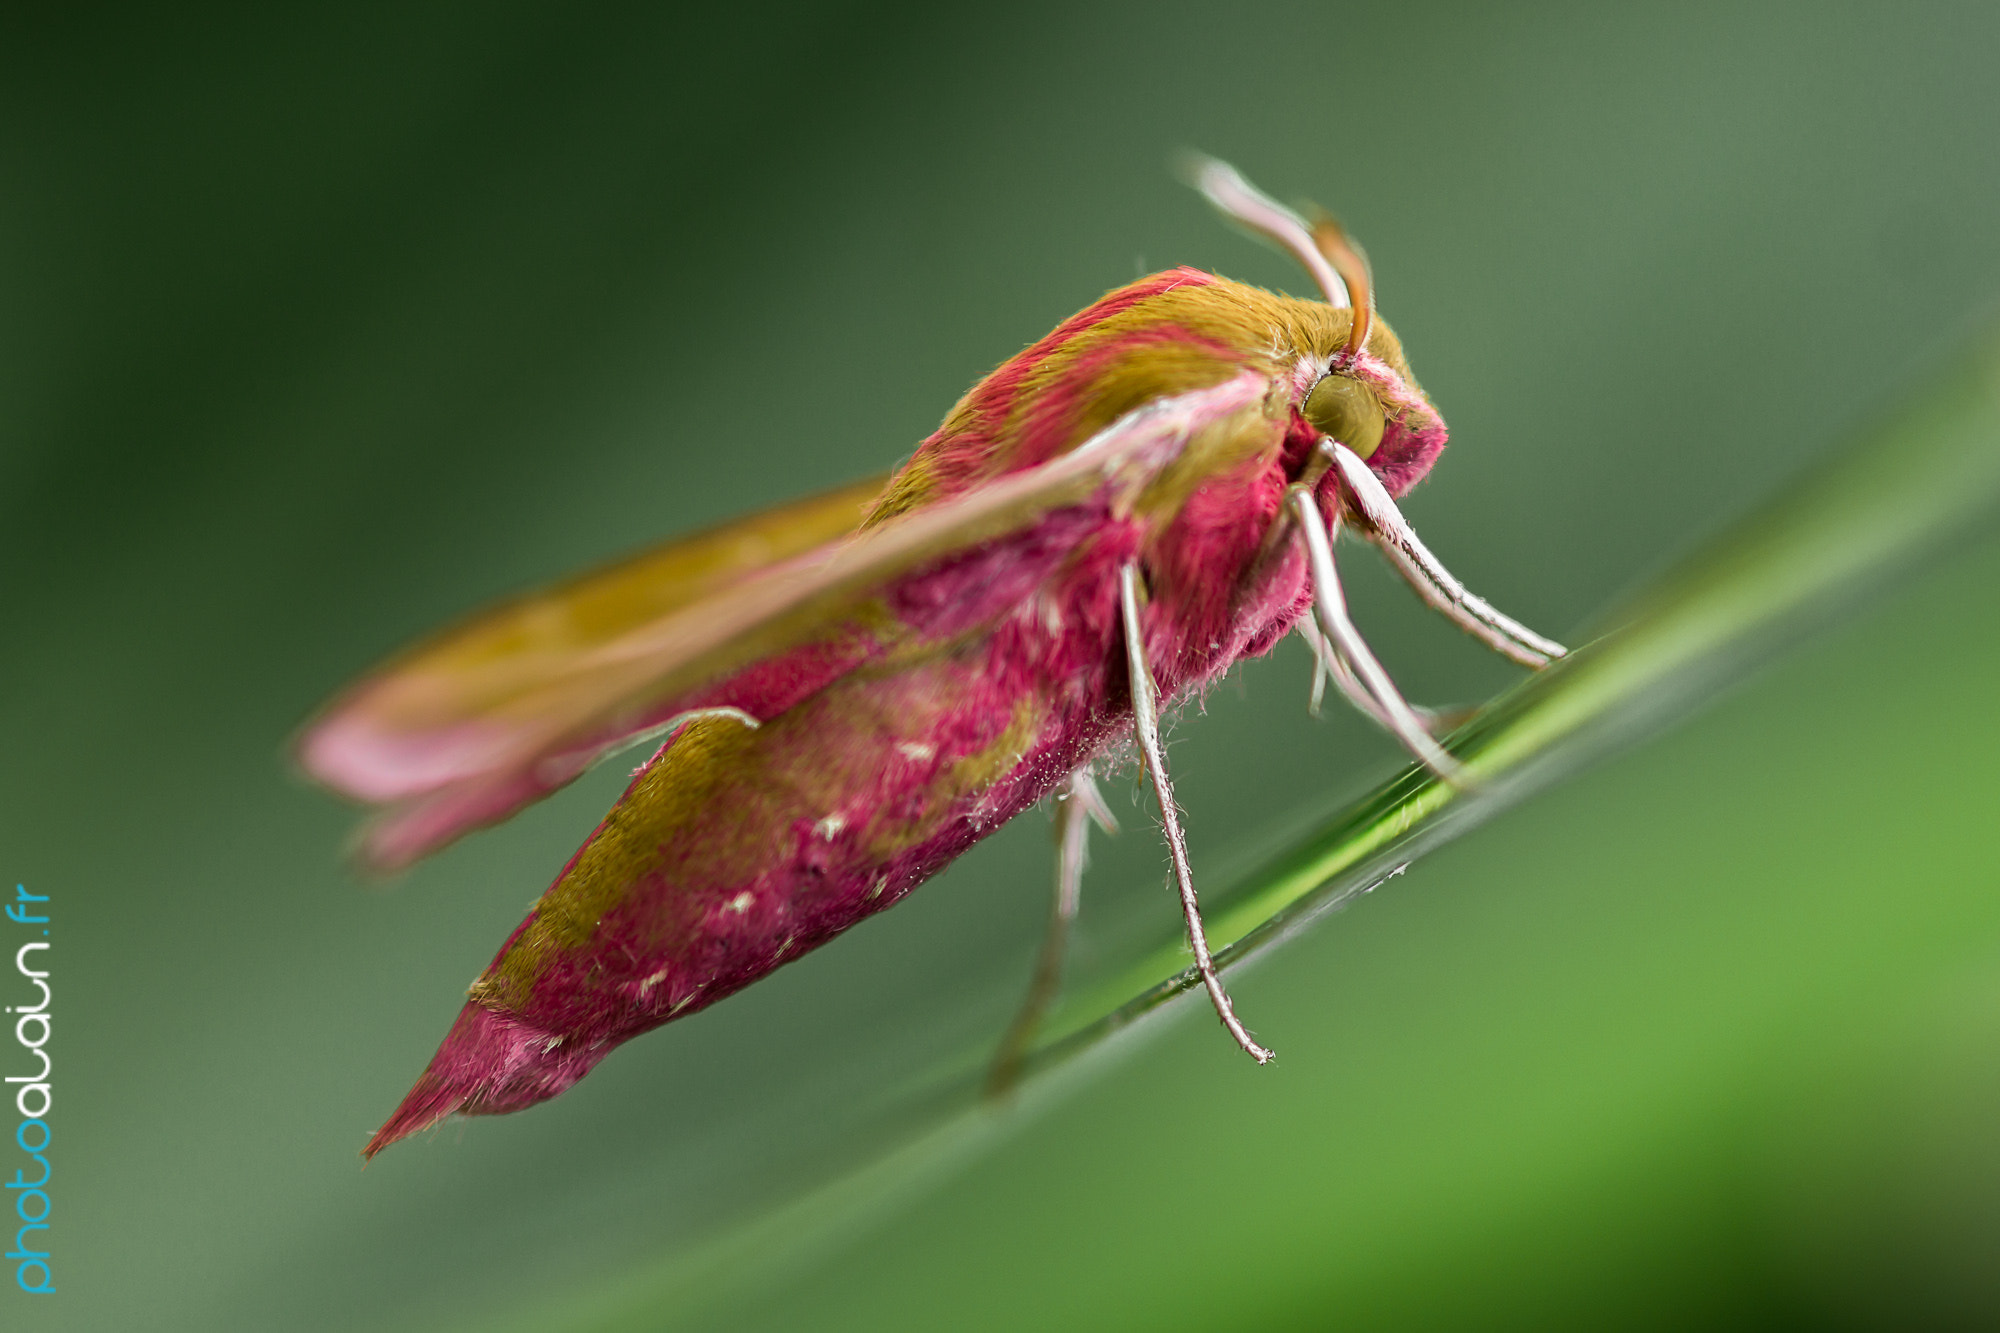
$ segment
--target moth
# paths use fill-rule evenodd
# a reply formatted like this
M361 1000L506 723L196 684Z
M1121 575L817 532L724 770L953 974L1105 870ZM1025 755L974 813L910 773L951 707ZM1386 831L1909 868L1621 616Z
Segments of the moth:
M361 835L362 856L377 868L399 868L554 791L611 753L658 742L626 790L479 977L435 1057L365 1150L367 1155L450 1115L507 1113L561 1094L627 1038L703 1009L894 903L1028 806L1053 795L1058 849L1051 931L1028 999L995 1060L996 1082L1010 1077L1055 987L1062 936L1077 908L1089 818L1106 819L1092 780L1097 764L1133 742L1155 794L1194 966L1225 1029L1259 1064L1272 1058L1235 1015L1209 947L1159 734L1161 713L1297 630L1309 640L1325 680L1445 779L1460 772L1349 620L1333 554L1342 527L1378 547L1424 600L1496 651L1534 668L1565 652L1473 595L1430 554L1395 505L1444 448L1447 430L1375 307L1367 262L1332 219L1279 206L1222 162L1200 159L1193 181L1223 213L1300 260L1325 300L1293 299L1182 266L1112 290L980 380L894 473L776 507L497 606L388 662L331 703L303 733L297 755L309 775L381 810Z

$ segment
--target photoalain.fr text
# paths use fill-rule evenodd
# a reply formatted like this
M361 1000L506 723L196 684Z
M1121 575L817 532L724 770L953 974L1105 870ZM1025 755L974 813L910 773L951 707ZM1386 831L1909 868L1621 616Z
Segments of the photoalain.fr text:
M25 1073L6 1075L4 1084L15 1091L14 1106L20 1116L13 1138L23 1157L11 1180L0 1183L12 1195L18 1227L13 1247L4 1257L15 1264L17 1285L32 1294L55 1294L50 1242L52 1204L49 1190L52 1098L51 1016L49 896L31 894L17 884L13 902L6 903L4 916L20 930L8 929L18 979L0 982L12 996L25 993L25 1002L6 1006L6 1012L14 1015L13 1036L25 1052ZM17 1058L7 1057L7 1065L21 1063ZM9 1223L0 1220L0 1235Z

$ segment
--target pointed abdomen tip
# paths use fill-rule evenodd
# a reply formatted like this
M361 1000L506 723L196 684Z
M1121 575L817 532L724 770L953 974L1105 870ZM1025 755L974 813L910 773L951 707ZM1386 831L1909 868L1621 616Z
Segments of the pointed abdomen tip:
M457 1114L479 1115L511 1112L551 1098L571 1086L599 1060L606 1047L589 1050L559 1034L546 1031L518 1017L468 1001L427 1068L388 1120L377 1130L361 1153L368 1160L394 1143Z

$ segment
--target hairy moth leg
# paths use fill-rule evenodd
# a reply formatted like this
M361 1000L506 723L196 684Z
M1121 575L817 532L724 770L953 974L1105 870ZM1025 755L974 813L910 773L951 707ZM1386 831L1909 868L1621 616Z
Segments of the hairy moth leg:
M1429 552L1371 469L1356 454L1335 440L1323 440L1319 449L1330 458L1344 487L1355 502L1369 540L1380 548L1423 600L1490 647L1522 665L1539 668L1568 652L1562 645L1542 637L1473 594Z
M1309 489L1296 485L1289 491L1290 504L1305 539L1319 624L1333 650L1333 660L1346 662L1347 672L1333 672L1334 681L1360 710L1382 722L1420 762L1447 781L1461 782L1459 765L1433 740L1423 718L1402 697L1349 618L1333 558L1331 534Z
M1223 1025L1246 1052L1261 1065L1272 1059L1274 1053L1256 1043L1239 1020L1215 969L1200 912L1179 815L1169 778L1159 734L1157 692L1147 660L1141 624L1139 572L1136 563L1128 563L1120 569L1120 595L1135 732L1158 802L1196 968Z
M985 1094L995 1098L1005 1095L1016 1082L1027 1050L1059 989L1070 929L1078 911L1083 873L1087 867L1089 823L1095 822L1107 835L1117 832L1116 822L1098 790L1089 767L1074 771L1065 789L1057 795L1052 824L1057 848L1055 886L1049 920L1028 992L1002 1040L988 1074Z

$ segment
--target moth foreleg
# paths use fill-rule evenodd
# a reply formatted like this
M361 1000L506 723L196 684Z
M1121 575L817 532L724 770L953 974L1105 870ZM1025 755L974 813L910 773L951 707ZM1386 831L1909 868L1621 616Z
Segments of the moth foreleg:
M1298 621L1296 628L1315 656L1316 668L1308 710L1315 718L1320 714L1326 684L1331 681L1352 704L1387 729L1394 730L1393 724L1357 678L1347 662L1319 628L1315 620L1309 616ZM1428 723L1427 710L1411 704L1412 710Z
M1337 681L1342 693L1381 725L1388 727L1386 719L1320 630L1312 616L1306 616L1296 623L1295 629L1315 657L1315 672L1308 706L1311 716L1320 716L1327 681ZM1474 706L1436 708L1412 703L1411 708L1432 736L1442 736L1467 721L1478 709Z
M1347 671L1332 671L1334 681L1360 710L1381 722L1417 759L1447 781L1460 781L1460 767L1432 738L1424 719L1401 695L1348 616L1332 553L1332 535L1310 490L1295 485L1289 492L1289 501L1305 540L1319 625L1333 650L1329 660L1346 663Z
M1049 919L1029 990L1000 1044L988 1073L986 1092L990 1098L1005 1095L1015 1083L1028 1048L1059 989L1070 929L1078 911L1083 873L1087 864L1089 823L1096 822L1108 833L1116 832L1116 824L1102 798L1088 767L1076 769L1056 799L1053 822L1057 856L1054 896Z
M1120 569L1120 601L1137 740L1157 798L1196 968L1223 1025L1242 1048L1260 1064L1273 1059L1273 1053L1255 1042L1235 1014L1232 1004L1219 979L1207 941L1193 882L1185 841L1159 735L1157 689L1147 660L1140 616L1139 570L1134 562Z
M1308 706L1309 714L1316 719L1321 716L1326 684L1331 679L1336 667L1331 648L1317 628L1311 617L1307 616L1297 622L1296 631L1307 644L1314 657L1314 671Z
M1323 441L1319 449L1330 458L1347 492L1355 501L1369 539L1381 549L1421 598L1464 630L1504 655L1529 667L1542 667L1568 651L1500 612L1464 587L1427 549L1368 465L1342 444L1330 439Z

